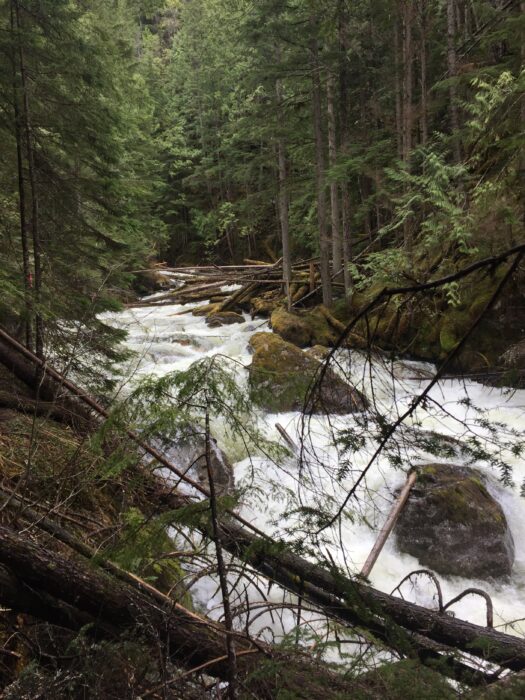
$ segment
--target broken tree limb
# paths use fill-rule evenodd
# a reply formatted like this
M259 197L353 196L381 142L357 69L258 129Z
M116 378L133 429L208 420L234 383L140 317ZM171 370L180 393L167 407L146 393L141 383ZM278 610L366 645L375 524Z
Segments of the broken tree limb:
M224 300L220 305L218 309L219 312L223 312L232 309L238 301L239 301L251 292L257 286L257 282L253 282L245 286L242 287Z
M299 452L298 446L296 444L285 429L280 423L276 423L275 426L278 431L285 441L286 443L294 453L298 454Z
M382 528L376 541L361 571L361 576L368 578L391 532L394 527L416 481L417 475L414 470L408 477L385 523Z
M312 586L337 596L356 626L372 629L375 634L393 649L397 647L401 628L424 636L440 644L455 648L477 657L514 670L525 669L525 640L433 611L382 592L356 580L349 579L340 572L334 573L287 550L286 543L263 540L252 535L239 525L228 520L222 522L221 533L224 547L242 558L256 568L263 562L266 567L271 567L276 577L282 572L289 572L300 580L309 582ZM382 631L380 623L385 626Z

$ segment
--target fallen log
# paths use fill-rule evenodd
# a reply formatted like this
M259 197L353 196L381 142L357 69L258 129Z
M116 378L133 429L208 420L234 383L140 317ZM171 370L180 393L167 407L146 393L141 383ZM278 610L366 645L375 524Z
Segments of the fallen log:
M409 476L395 503L388 517L386 522L380 532L379 536L364 565L361 571L361 576L368 578L376 561L396 523L403 508L410 494L410 492L417 479L417 475L414 470Z
M80 561L66 559L39 546L7 528L0 525L0 561L7 569L0 568L0 595L5 596L14 608L56 624L54 603L37 610L33 604L36 600L33 593L29 597L14 586L12 572L16 571L16 578L41 596L69 606L94 620L123 631L128 627L138 627L157 644L161 643L167 654L176 662L190 668L205 665L207 673L224 680L229 676L226 654L226 631L224 627L170 603L162 606L148 596ZM287 654L260 642L253 641L238 633L233 633L238 670L246 687L259 698L271 700L284 690L294 690L297 698L327 697L336 699L346 693L351 694L351 684L324 666L299 653ZM69 624L74 625L74 615Z
M36 590L25 584L11 571L6 567L0 564L0 600L4 606L17 611L22 612L33 617L70 630L77 630L93 623L93 617L74 607ZM101 632L109 632L109 625L105 626L100 622Z
M0 363L34 392L34 400L38 405L42 400L46 405L46 409L52 404L57 404L60 415L62 421L83 432L93 431L97 425L92 411L67 388L58 373L53 377L46 370L46 363L39 361L35 363L38 358L28 351L24 353L21 349L26 350L7 333L0 328ZM40 410L35 407L36 411Z
M70 424L71 420L71 413L61 406L58 402L44 401L40 401L29 397L16 395L15 393L10 393L6 391L0 391L0 407L7 408L30 415L35 415L41 417L51 418L56 421L66 424Z

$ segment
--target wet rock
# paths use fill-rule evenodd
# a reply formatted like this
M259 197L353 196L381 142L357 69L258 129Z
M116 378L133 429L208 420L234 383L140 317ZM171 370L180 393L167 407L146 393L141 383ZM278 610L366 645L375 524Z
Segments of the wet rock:
M208 471L206 457L206 446L204 434L200 431L189 429L179 436L177 452L177 457L180 462L186 465L190 475L202 484L205 488L209 489ZM232 493L235 487L233 466L224 451L219 447L215 438L211 437L210 444L210 466L217 496L223 496Z
M234 312L228 311L220 311L216 312L213 312L206 317L206 323L209 327L214 328L237 323L244 323L245 319L242 315Z
M395 531L399 548L417 558L421 564L441 574L486 579L495 579L510 576L514 558L514 543L502 508L486 489L480 473L470 467L440 464L430 464L422 468L405 507L398 521Z
M320 306L308 311L288 312L283 306L274 310L271 316L271 326L274 332L285 340L301 348L318 345L327 346L333 346L337 341L343 327L328 311L325 307Z
M320 368L320 362L273 333L256 333L250 340L250 346L254 354L252 363L249 370L249 381L252 400L270 411L282 411L303 410L305 399ZM313 405L306 408L315 412L326 412L334 414L344 414L365 409L367 405L366 397L339 377L330 367L326 373L322 384L313 399Z

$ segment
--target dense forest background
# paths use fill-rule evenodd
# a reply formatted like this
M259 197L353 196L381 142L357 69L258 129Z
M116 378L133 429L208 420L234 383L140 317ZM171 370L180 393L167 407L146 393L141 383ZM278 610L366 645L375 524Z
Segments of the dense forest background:
M41 351L46 338L57 348L77 333L77 347L107 349L108 333L95 319L130 284L132 271L150 258L174 263L242 261L245 257L275 260L283 255L285 279L290 279L290 262L319 254L325 304L344 283L347 295L361 285L423 278L515 245L523 234L524 160L522 145L525 103L523 96L523 3L490 0L324 2L232 1L74 3L60 2L2 2L1 137L2 314L23 325L26 341Z

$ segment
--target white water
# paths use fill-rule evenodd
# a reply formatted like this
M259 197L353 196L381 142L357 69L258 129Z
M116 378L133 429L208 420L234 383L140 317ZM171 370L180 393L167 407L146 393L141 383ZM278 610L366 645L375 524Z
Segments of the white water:
M301 498L303 505L317 506L328 493L341 504L354 479L337 483L329 476L338 464L339 457L331 442L334 429L348 427L356 423L353 415L330 420L315 416L304 427L299 413L259 416L267 436L276 441L281 440L274 423L280 422L296 442L305 437L305 466L300 475L297 460L285 459L278 466L261 457L239 460L235 465L236 485L247 486L241 511L242 515L267 532L277 533L294 522L287 514L290 499L283 496L285 489ZM241 387L245 386L247 371L241 367L251 363L248 341L253 332L269 330L265 321L245 317L245 323L210 329L202 317L192 316L190 306L174 305L131 309L104 317L111 324L129 330L127 345L137 353L132 369L135 379L150 374L162 376L168 372L186 370L197 360L215 355L228 356L237 361L237 381ZM389 511L395 490L405 481L404 472L391 466L385 456L380 456L368 474L365 488L359 490L360 501L351 503L357 516L354 520L344 517L338 526L322 534L326 541L319 550L352 573L359 572ZM469 587L480 587L491 595L494 605L494 625L499 626L525 617L525 500L519 496L519 487L525 478L525 458L508 458L513 467L514 488L502 486L492 468L482 464L476 464L487 476L489 488L503 507L514 539L516 554L511 580L507 582L474 581L460 577L446 578L439 576L445 602ZM436 401L417 411L407 424L420 423L419 429L432 430L451 436L464 437L467 423L472 427L477 412L461 402L467 395L475 406L485 409L487 418L498 421L509 428L522 431L524 426L525 391L517 391L510 395L471 381L444 380L431 390L430 397ZM354 381L385 415L395 418L425 386L431 366L408 362L396 365L395 380L379 360L370 366L359 353L349 353L340 362L351 362L351 374ZM395 538L391 535L370 576L372 585L388 593L410 572L421 567L416 559L397 550ZM206 576L191 589L196 602L213 614L219 615L220 601L215 579ZM454 607L456 616L485 625L484 601L475 597L468 597ZM265 613L251 629L254 633L268 626L276 635L294 628L294 615L285 610L282 621ZM421 604L432 605L432 591L424 580L415 590L407 585L403 590L404 596ZM230 439L226 445L219 423L212 428L219 443L234 460L240 455L240 445ZM367 464L371 447L370 443L353 459L352 469L359 470ZM413 447L405 447L402 464L408 468L411 462L424 461ZM267 597L277 603L283 598L275 586ZM514 633L525 634L525 623L519 622L513 626ZM248 594L251 600L261 600L262 596L249 586ZM501 427L500 435L503 443L509 439Z

